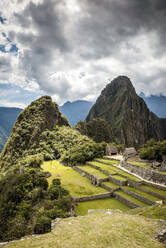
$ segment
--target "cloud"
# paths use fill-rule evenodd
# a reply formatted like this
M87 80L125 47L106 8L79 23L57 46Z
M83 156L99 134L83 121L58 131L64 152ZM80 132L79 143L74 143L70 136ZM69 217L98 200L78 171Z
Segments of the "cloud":
M0 35L0 44L4 46L9 53L1 52L0 63L0 84L10 83L34 94L35 92L52 95L55 100L60 104L68 100L85 99L94 101L108 82L108 79L112 79L119 75L125 74L130 77L138 93L143 91L147 94L162 94L166 95L165 69L166 57L165 45L166 35L166 4L165 0L86 0L34 0L14 1L5 0L1 9L0 29L0 33L5 35ZM80 76L82 72L85 72L85 76Z

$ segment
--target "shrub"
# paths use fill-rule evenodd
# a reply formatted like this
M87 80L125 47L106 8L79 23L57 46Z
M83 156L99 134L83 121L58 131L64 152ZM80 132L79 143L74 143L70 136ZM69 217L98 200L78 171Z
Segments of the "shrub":
M140 158L145 159L152 160L156 160L160 161L164 159L166 155L166 140L161 142L159 141L160 142L155 142L154 139L149 140L140 150L139 148L139 154Z
M39 234L41 234L51 231L51 219L45 216L41 216L37 219L36 224L34 228L34 233Z

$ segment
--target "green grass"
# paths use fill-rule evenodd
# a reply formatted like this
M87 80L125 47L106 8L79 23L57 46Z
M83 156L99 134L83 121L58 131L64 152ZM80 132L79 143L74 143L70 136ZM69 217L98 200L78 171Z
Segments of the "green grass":
M140 208L129 210L129 213L135 215L139 215L137 214L153 219L161 219L166 220L166 207L165 203L164 205L158 205L160 204L152 206L151 206L140 209L142 208Z
M49 179L48 177L49 184L54 178L58 178L60 179L62 184L65 189L69 190L71 196L75 197L79 197L88 195L92 195L109 192L104 189L100 187L93 186L90 181L85 177L81 176L78 172L74 171L71 167L66 167L62 165L57 161L50 161L48 162L44 162L42 165L43 170L45 171L49 171L52 175Z
M102 184L104 184L114 189L114 188L118 188L120 186L118 185L117 185L111 182L105 182Z
M102 179L108 177L108 176L96 169L89 166L85 166L87 165L83 166L78 166L76 167L80 168L85 171L91 174L99 179Z
M119 175L113 175L112 177L117 179L121 181L126 181L127 179Z
M139 187L144 188L148 190L159 194L163 196L166 196L166 190L159 189L149 185L142 185Z
M134 181L140 181L140 179L135 176L131 175L131 174L120 169L113 166L108 165L100 163L100 162L93 161L91 162L90 163L99 167L102 169L107 171L111 174L119 172L120 174L125 176L129 179L133 180Z
M117 165L121 162L117 160L113 160L105 159L104 158L102 159L103 158L100 159L97 158L98 162L99 161L113 165L113 164Z
M123 188L124 188L135 193L148 199L155 202L156 201L160 201L161 199L152 195L149 194L138 189L128 186L124 186Z
M120 172L120 174L125 176L129 179L133 180L134 181L140 181L140 179L135 176L132 175L122 170L120 170L119 174Z
M120 195L125 198L134 203L141 207L146 206L147 206L149 205L145 203L129 195L124 192L119 190L120 191L116 191L116 194Z
M124 212L130 209L130 208L116 199L112 197L113 198L103 199L102 199L90 201L79 203L79 205L75 208L77 216L78 215L84 215L88 214L88 210L91 209L118 209Z
M147 219L140 216L136 216L125 214L89 214L91 215L80 217L76 217L61 220L55 227L53 231L47 234L41 235L35 237L31 237L25 240L17 241L11 243L4 246L6 248L73 248L138 248L161 248L164 246L154 239L154 238L158 231L162 229L162 225L159 221Z
M150 163L143 162L137 161L127 161L127 163L137 166L146 168L150 168Z
M90 164L100 167L102 169L107 171L111 174L117 173L118 170L119 172L119 170L112 166L100 163L100 162L93 161L88 163L90 163Z

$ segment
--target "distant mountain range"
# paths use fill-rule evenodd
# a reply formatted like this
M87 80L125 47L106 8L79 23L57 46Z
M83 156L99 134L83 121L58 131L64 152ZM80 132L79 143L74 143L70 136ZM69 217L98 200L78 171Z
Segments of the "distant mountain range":
M63 105L59 107L59 108L63 115L65 115L69 121L72 126L75 126L79 120L85 120L86 117L93 104L93 102L82 100L78 100L76 101L71 102L69 101L67 102Z
M80 120L84 121L94 103L90 101L81 100L77 100L72 102L68 101L66 103L59 107L60 111L62 112L62 114L66 116L72 126L75 126ZM0 151L1 151L10 134L12 127L14 124L16 120L18 115L21 111L21 109L17 108L0 107ZM139 96L144 99L150 111L154 112L157 116L161 118L165 118L166 116L166 97L162 95L158 96L156 95L152 95L148 97L145 96L142 92Z
M156 96L158 95L151 95L147 97L143 94L145 93L141 93L140 96L141 97L143 98L147 105L150 110L151 111L157 115L157 116L161 118L165 118L166 116L166 97L162 95Z
M3 147L7 140L9 136L13 126L19 114L22 110L23 109L16 108L0 107L0 152L2 151Z

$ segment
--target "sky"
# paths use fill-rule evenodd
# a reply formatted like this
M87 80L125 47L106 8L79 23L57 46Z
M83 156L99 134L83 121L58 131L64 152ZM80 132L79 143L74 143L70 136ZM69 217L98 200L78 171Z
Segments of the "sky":
M50 95L60 105L67 101L72 101L80 99L94 101L99 96L101 91L111 80L120 75L125 75L130 78L135 88L137 93L143 92L147 95L157 95L162 94L166 96L166 0L31 0L0 0L0 106L14 106L23 108L33 100L43 95Z

